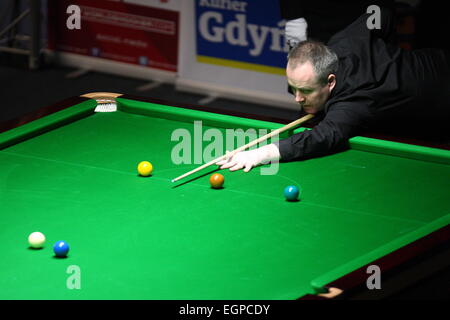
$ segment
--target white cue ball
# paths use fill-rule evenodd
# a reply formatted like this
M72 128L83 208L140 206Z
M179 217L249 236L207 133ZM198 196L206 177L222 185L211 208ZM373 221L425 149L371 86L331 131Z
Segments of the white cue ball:
M29 235L28 240L30 247L35 248L42 248L45 242L45 236L40 232L34 232Z

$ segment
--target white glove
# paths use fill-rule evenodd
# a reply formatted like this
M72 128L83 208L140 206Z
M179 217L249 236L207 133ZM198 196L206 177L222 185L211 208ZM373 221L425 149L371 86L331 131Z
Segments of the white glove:
M297 44L302 41L303 41L307 40L307 23L305 19L303 18L297 18L299 19L289 20L287 21L285 27L285 34L286 42L290 48L291 49Z
M244 172L248 172L252 168L261 164L265 164L271 161L276 161L280 159L280 153L278 147L274 144L270 144L253 150L239 152L230 158L219 161L217 165L221 166L220 169L225 169L230 168L230 171L235 171L244 168Z

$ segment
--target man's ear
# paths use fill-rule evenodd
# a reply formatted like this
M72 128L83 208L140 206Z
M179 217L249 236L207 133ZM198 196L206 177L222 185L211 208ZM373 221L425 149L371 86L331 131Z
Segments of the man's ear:
M328 77L328 84L330 92L332 91L336 84L336 76L334 74L330 74Z

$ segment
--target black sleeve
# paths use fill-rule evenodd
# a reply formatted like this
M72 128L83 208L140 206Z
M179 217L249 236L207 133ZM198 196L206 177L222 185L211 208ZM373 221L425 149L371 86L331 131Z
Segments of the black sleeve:
M395 37L396 33L396 17L394 13L394 11L389 8L382 8L381 13L381 28L372 30L372 32L374 32L377 37L381 38L386 41L392 41L393 37Z
M326 43L336 33L344 29L362 15L366 13L368 6L375 5L393 10L395 1L393 0L323 0L306 1L298 0L279 0L280 15L282 19L290 20L304 17L308 24L308 37Z
M373 13L365 13L360 16L354 21L344 29L335 35L331 38L329 44L333 44L343 38L356 37L362 37L367 38L371 34L376 37L381 38L386 41L391 42L395 36L395 26L396 22L394 13L390 8L386 8L382 7L381 10L381 21L379 29L369 29L367 25L367 21L372 21Z
M354 102L338 102L328 112L323 120L317 125L313 129L292 135L291 137L279 141L279 149L281 157L281 161L286 161L299 160L323 156L344 150L348 147L348 139L358 134L367 128L374 119L368 108L364 105Z
M282 19L290 20L300 18L305 16L305 12L302 5L301 4L302 1L296 0L279 0L280 14Z

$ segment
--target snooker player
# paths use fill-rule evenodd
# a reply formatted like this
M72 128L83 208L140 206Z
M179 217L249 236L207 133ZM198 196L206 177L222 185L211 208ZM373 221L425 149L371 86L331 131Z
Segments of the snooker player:
M365 131L382 126L384 122L394 118L406 121L407 116L417 115L415 119L423 119L427 114L449 120L450 106L450 52L438 49L420 49L407 51L386 41L391 37L394 26L393 17L390 10L382 10L380 29L369 29L367 25L370 14L364 14L347 27L333 36L326 45L320 42L309 40L298 43L289 53L286 73L289 86L303 112L316 115L321 121L310 130L295 134L286 139L252 150L240 152L229 158L217 163L223 169L248 171L253 167L271 161L288 161L299 160L322 156L344 150L348 147L348 139Z

